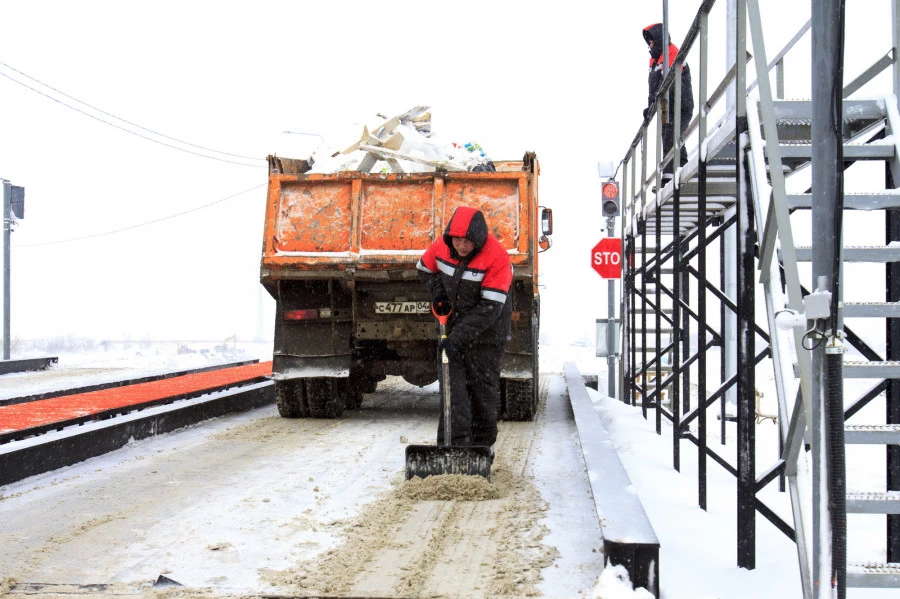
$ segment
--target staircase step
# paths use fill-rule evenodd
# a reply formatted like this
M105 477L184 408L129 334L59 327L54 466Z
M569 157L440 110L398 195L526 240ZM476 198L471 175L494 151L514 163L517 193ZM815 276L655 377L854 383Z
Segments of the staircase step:
M845 161L866 160L884 160L893 159L895 152L895 145L872 143L863 145L843 145L843 157ZM794 161L801 160L809 161L812 157L812 145L804 143L794 143L790 144L780 144L781 155L782 159Z
M900 318L900 302L868 302L864 303L858 302L845 302L843 308L843 317L850 317L879 318Z
M711 178L708 173L707 177L706 190L707 196L719 196L732 197L736 196L736 184L733 178L726 179L724 178ZM680 186L680 194L683 199L686 196L697 196L699 192L699 182L696 177L686 182L683 182Z
M845 194L844 199L844 208L852 210L878 210L892 208L900 208L900 189L890 189L880 193ZM811 209L812 205L812 198L811 194L793 194L787 196L787 202L789 209Z
M889 424L887 425L849 425L845 426L845 444L900 444L900 424Z
M849 563L846 572L846 581L847 587L864 588L900 588L900 563L870 563Z
M843 107L844 121L857 120L877 120L885 117L884 100L843 100ZM812 109L812 100L774 100L773 105L776 121L811 121Z
M847 513L887 514L900 514L900 491L871 491L869 492L848 492L846 505Z
M682 217L686 215L695 220L699 209L698 191L694 191L690 193L683 192L680 197L679 202L679 206ZM736 201L734 197L712 196L708 192L705 212L708 216L720 213L735 205ZM672 204L665 204L663 207L663 215L673 214Z
M858 246L843 247L843 262L885 263L900 262L900 246L870 246L868 247ZM812 260L812 248L809 246L796 246L796 252L797 260L803 262L808 262Z
M843 363L843 377L848 378L891 379L896 378L900 378L900 362L894 361L870 361L866 362L848 361Z

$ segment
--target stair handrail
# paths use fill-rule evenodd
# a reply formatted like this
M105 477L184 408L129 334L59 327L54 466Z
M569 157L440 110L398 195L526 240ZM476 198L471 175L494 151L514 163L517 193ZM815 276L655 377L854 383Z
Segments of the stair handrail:
M887 68L895 63L896 59L896 48L891 48L888 52L877 60L869 67L843 88L842 93L842 97L846 99Z
M803 353L809 363L808 352L796 352L797 344L796 337L778 327L775 322L776 314L790 308L781 287L781 276L778 261L772 260L763 279L776 391L778 410L777 422L782 439L795 438L805 430L806 412L799 407L806 405L794 379L794 358L799 362ZM791 505L804 599L812 596L810 549L812 545L811 532L811 523L807 522L802 507L809 502L809 482L806 462L800 458L805 454L785 451L781 457L786 463L785 469L791 496ZM748 121L750 180L758 231L765 230L764 214L771 214L770 206L774 199L766 174L765 142L762 138L759 117L759 95L755 91L748 99ZM794 397L794 405L789 407L788 398ZM792 267L796 274L797 269L795 261ZM775 235L776 229L765 233Z

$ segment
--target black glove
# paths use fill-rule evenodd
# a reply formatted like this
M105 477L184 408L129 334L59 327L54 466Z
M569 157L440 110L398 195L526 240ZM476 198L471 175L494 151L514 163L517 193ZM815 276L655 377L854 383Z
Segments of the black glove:
M452 309L450 303L449 298L446 293L442 293L433 300L432 305L435 313L442 316L450 313Z
M439 344L439 351L443 351L446 352L448 359L453 360L459 355L459 351L456 345L452 342L450 338L442 338Z
M643 110L643 120L645 121L648 119L649 107L644 109Z

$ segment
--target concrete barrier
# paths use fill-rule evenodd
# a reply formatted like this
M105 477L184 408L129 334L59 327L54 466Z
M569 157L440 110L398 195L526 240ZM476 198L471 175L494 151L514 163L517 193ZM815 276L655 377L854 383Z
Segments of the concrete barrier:
M605 563L624 566L628 572L633 586L645 588L655 596L659 598L659 542L639 498L635 493L626 471L594 407L577 367L571 363L565 363L564 370L567 387L597 513L603 536Z

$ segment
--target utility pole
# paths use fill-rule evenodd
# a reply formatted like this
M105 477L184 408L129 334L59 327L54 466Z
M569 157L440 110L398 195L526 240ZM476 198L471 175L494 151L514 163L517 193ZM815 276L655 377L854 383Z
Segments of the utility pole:
M616 364L615 331L614 327L615 317L615 279L610 278L608 281L608 313L607 342L608 354L607 358L608 368L608 397L612 398L617 397L616 392ZM615 236L615 216L607 218L607 237L611 238Z
M3 315L3 360L10 360L10 325L11 321L10 314L11 296L10 289L11 273L10 236L14 222L13 218L24 218L24 188L12 185L8 180L2 179L3 187L3 243L4 247L3 262L3 286L4 292Z
M11 265L10 262L10 237L12 224L11 201L12 192L10 182L4 179L3 182L3 229L4 239L3 270L4 276L3 283L4 295L3 328L4 332L3 341L3 360L10 360L10 296Z

